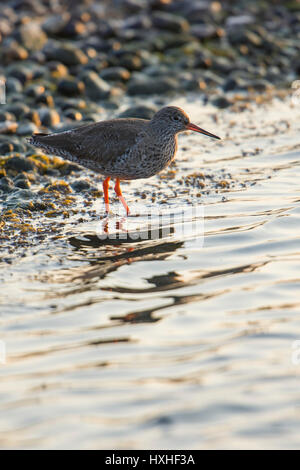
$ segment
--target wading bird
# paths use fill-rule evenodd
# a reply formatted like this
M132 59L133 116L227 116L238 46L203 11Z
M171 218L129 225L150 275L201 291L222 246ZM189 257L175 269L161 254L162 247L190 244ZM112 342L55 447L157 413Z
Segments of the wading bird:
M46 134L34 134L28 141L33 145L39 147L48 153L54 154L77 163L105 176L103 187L106 213L109 213L109 198L108 191L110 178L115 178L115 192L123 205L128 216L129 210L120 188L120 180L130 180L150 177L158 173L170 164L174 158L177 148L177 133L189 130L201 133L207 136L219 139L219 137L191 123L186 113L178 107L170 106L161 109L149 120L131 118L107 120L87 125L71 130L58 133Z

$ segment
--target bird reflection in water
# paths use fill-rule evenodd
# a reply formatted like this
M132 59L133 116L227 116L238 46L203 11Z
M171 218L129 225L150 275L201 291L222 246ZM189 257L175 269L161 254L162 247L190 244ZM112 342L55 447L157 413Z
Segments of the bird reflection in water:
M80 261L84 262L84 266L78 266L69 270L64 270L62 282L72 282L74 286L80 282L80 289L87 290L100 279L104 279L107 274L115 271L125 264L141 261L150 260L163 260L172 254L183 245L183 241L177 241L172 238L163 238L164 232L161 228L154 231L128 231L120 232L121 237L111 236L117 232L110 233L107 219L103 224L103 230L107 230L105 238L94 232L70 237L69 242L74 248L73 254L70 258L77 262ZM121 221L117 221L115 225L116 229L120 229L120 225ZM169 226L169 233L174 234L174 228ZM88 260L89 265L85 265Z
M161 222L155 223L151 222L151 218L141 226L131 227L128 222L128 218L125 217L113 219L106 216L97 228L97 237L102 241L110 245L126 243L136 243L166 238L175 234L175 227L172 225L166 225L159 223Z

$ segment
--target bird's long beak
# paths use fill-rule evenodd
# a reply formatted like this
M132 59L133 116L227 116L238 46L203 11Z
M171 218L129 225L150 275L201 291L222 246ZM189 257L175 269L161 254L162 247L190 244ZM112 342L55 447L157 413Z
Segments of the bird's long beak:
M201 128L194 124L190 123L187 126L187 130L190 130L201 133L207 136L218 139L220 140L221 138Z

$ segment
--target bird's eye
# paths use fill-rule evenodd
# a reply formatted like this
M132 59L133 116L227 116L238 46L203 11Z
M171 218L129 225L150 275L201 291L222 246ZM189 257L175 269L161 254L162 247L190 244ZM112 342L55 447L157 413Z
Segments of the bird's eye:
M179 116L177 115L176 115L172 118L177 121L179 120Z

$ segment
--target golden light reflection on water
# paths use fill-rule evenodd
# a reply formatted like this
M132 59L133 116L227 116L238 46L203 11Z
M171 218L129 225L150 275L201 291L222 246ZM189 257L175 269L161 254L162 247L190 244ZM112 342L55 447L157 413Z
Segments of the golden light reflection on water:
M206 152L203 168L207 191L200 197L204 210L204 244L200 243L201 233L176 239L173 235L135 242L128 240L111 243L100 239L91 224L74 227L53 248L21 260L19 265L8 267L1 295L1 339L7 343L7 365L0 367L0 383L1 447L150 448L166 448L299 447L300 366L291 363L292 343L300 338L299 312L300 218L299 201L300 153L295 150L299 144L299 116L282 102L260 111L236 115L226 110L218 125L225 136L229 130L231 137L214 147L208 142L184 135L187 151L178 156L176 179L166 183L158 178L144 183L147 189L176 190L177 180L183 179L187 189L190 178L184 179L202 162L198 153ZM195 203L196 194L183 193L168 202L173 212L179 199L182 204ZM215 185L214 181L223 180L225 172L230 182L228 187ZM212 116L208 110L201 123L208 128ZM137 182L128 187L129 197L134 198ZM129 231L138 225L139 218L129 220ZM187 103L185 107L193 117L197 109ZM292 119L289 128L278 123L287 118ZM228 123L235 119L237 124L229 128Z

